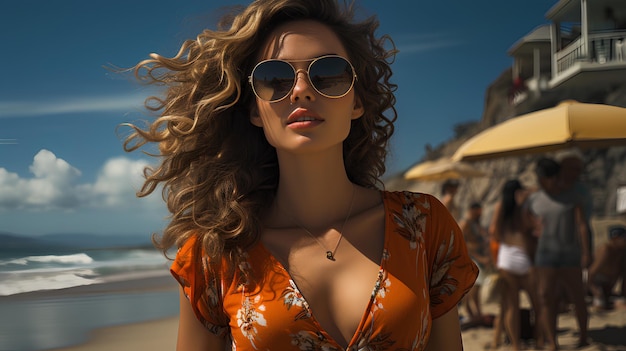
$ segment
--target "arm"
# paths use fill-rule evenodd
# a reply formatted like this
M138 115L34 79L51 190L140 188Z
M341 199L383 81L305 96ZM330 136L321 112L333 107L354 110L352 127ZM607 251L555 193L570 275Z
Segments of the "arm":
M582 255L581 262L583 268L588 268L590 263L589 250L589 239L587 225L583 211L581 206L576 206L575 211L576 223L578 230L580 238Z
M619 254L622 255L618 278L618 279L621 278L620 290L620 294L618 295L622 298L626 298L626 248L622 248L622 252ZM624 301L622 305L626 306L626 301Z
M626 298L626 264L624 264L621 271L621 291L620 289L621 295L619 295L623 298Z
M591 264L590 264L588 272L590 281L593 281L593 277L601 271L608 263L608 252L606 245L603 245L596 250L595 254L595 258Z
M440 350L452 351L463 350L463 347L457 307L453 307L452 309L440 317L432 321L432 325L429 342L425 350L428 351L442 351Z
M188 300L181 289L179 294L180 310L177 345L176 351L195 351L218 350L230 350L230 345L227 345L226 340L210 332L196 317Z
M495 207L491 222L489 228L489 232L491 240L498 242L502 241L501 240L502 222L501 215L501 202L498 202Z

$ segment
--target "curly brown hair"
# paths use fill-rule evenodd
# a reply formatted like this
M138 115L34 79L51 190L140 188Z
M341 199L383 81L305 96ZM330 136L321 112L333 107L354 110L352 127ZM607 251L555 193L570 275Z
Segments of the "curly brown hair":
M145 182L137 195L141 197L149 195L161 184L164 199L171 214L169 223L161 236L153 236L155 245L166 254L171 247L180 247L192 234L199 237L208 256L212 259L225 257L237 261L238 252L257 242L262 230L262 213L274 199L279 177L276 151L267 141L261 128L251 125L249 117L255 100L247 81L265 38L277 26L289 21L311 19L327 25L340 38L358 75L355 91L366 111L361 118L353 120L350 133L344 143L344 161L349 179L358 185L374 188L382 184L380 178L384 172L388 144L396 117L394 92L397 87L389 81L392 74L390 64L396 52L393 42L388 36L375 37L378 20L372 16L359 22L354 21L354 4L337 4L335 0L257 0L245 8L240 8L223 18L216 30L204 30L193 40L185 41L177 54L170 58L154 54L134 67L135 75L140 82L166 86L164 97L151 96L146 102L146 108L160 115L144 129L131 124L132 132L123 145L126 151L134 151L149 143L157 143L160 165L144 169Z

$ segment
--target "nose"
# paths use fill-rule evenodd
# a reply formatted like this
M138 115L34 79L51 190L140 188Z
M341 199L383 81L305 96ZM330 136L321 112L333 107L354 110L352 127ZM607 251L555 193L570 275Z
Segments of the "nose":
M295 82L290 97L290 101L293 103L298 101L302 98L308 101L314 100L315 93L310 81L310 77L305 69L300 69L296 71Z

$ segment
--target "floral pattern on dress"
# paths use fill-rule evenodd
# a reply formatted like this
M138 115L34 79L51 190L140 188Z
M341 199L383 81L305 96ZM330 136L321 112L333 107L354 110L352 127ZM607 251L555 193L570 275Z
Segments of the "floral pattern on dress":
M380 309L384 309L383 301L389 291L390 291L391 281L388 277L384 269L379 270L378 278L375 284L371 297L374 311Z
M217 288L217 284L208 284L207 283L208 287L203 295L203 299L205 299L205 303L209 306L213 307L218 306L220 302L219 293ZM202 261L204 271L213 271L206 257L204 257Z
M290 285L283 292L281 296L284 301L284 303L288 310L295 306L300 308L302 310L295 316L294 320L305 319L311 317L311 313L308 304L292 279L289 280Z
M424 235L428 217L426 211L430 210L430 203L420 194L416 194L405 192L403 194L403 202L401 208L402 212L392 211L394 221L397 225L396 233L409 240L409 245L411 250L416 250L420 244L424 248ZM419 253L416 257L416 273L418 272L419 258Z
M377 279L372 290L369 303L347 350L352 351L388 350L393 351L423 351L428 343L432 321L456 306L476 278L477 270L467 253L460 229L445 207L431 195L406 192L382 192L385 212L385 243ZM172 271L190 300L196 317L212 332L232 339L233 350L275 350L336 351L344 349L316 321L304 297L289 274L262 244L258 244L241 253L243 264L233 270L218 263L210 263L202 251L202 243L194 237L182 247L172 267Z
M378 333L374 335L372 331L373 330L370 326L365 333L361 332L355 344L349 347L346 351L380 351L391 350L391 347L396 343L391 337L391 333L389 332Z
M453 231L450 234L449 240L443 240L438 248L436 257L432 269L432 273L430 283L431 304L438 304L443 302L441 295L451 295L456 291L458 284L458 280L449 274L450 268L458 259L458 257L453 255L455 235Z
M265 305L258 305L258 304L262 296L258 295L251 300L249 297L245 297L243 301L242 306L237 313L237 324L243 334L250 342L255 349L257 348L254 342L259 332L257 326L266 327L267 323L264 316L261 312L265 311Z
M427 341L426 334L428 331L430 312L429 306L427 306L427 309L420 311L420 315L419 319L418 319L421 325L420 329L416 335L412 348L415 350L424 350L427 345Z
M417 248L417 244L419 239L418 236L421 232L418 227L418 221L407 220L409 219L418 217L417 209L411 202L402 206L402 213L394 212L393 214L393 218L398 227L396 230L399 234L409 240L410 249L414 250Z
M315 333L306 330L302 330L294 334L291 334L291 341L292 345L298 347L299 350L306 351L337 351L341 350L338 348L320 332Z

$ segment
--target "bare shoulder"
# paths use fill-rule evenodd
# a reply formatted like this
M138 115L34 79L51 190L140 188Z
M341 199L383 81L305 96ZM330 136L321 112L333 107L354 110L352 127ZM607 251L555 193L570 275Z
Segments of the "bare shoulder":
M371 217L382 216L384 213L384 207L381 190L376 189L363 188L357 199L355 199L355 206L354 217L358 217L362 216L367 217Z

